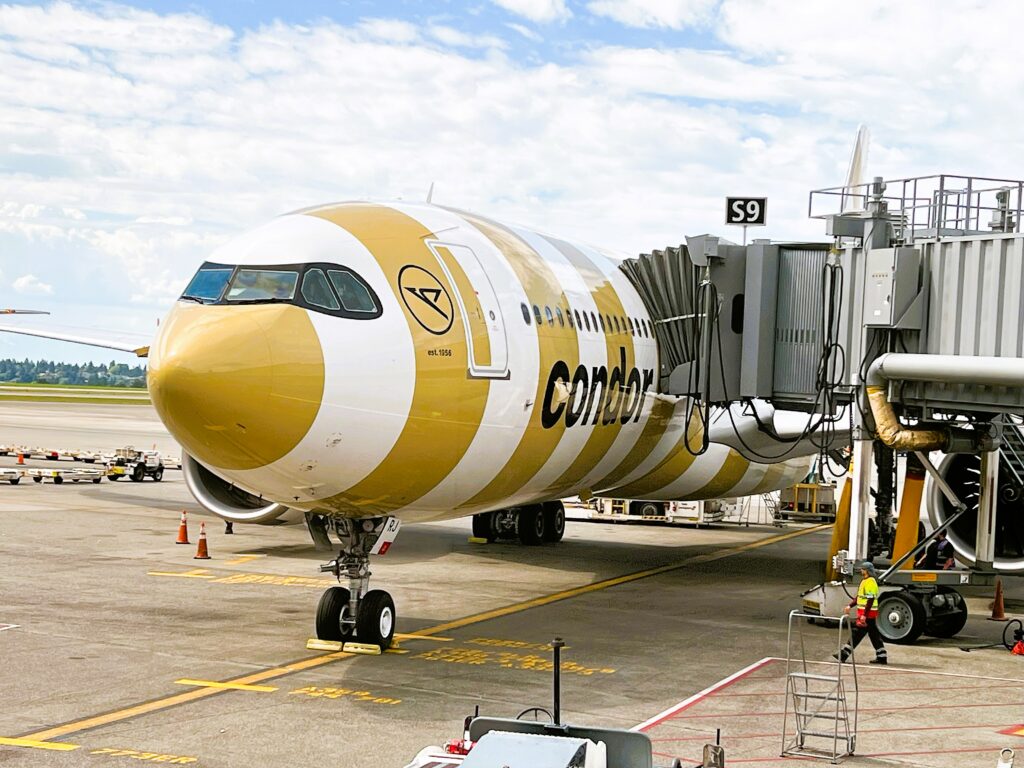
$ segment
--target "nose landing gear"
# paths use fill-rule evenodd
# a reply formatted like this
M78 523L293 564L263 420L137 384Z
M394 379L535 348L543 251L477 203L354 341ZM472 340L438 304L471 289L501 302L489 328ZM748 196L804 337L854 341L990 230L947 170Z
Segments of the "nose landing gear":
M340 583L344 578L349 586L332 586L322 595L317 608L315 627L318 639L343 642L355 638L361 643L377 645L383 650L391 646L397 620L393 598L385 590L369 590L369 557L373 554L384 554L397 534L401 522L392 516L360 519L336 519L331 521L343 548L335 559L320 566L320 571L333 573Z

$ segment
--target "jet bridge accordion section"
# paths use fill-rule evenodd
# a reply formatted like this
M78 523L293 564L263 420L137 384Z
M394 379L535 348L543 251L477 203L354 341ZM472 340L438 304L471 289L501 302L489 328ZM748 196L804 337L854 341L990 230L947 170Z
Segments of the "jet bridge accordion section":
M654 323L662 363L660 392L722 403L749 398L771 399L794 408L811 409L818 399L819 364L822 358L823 274L829 245L818 243L771 244L763 241L742 247L707 235L687 239L687 244L654 251L623 262L622 269L638 291Z

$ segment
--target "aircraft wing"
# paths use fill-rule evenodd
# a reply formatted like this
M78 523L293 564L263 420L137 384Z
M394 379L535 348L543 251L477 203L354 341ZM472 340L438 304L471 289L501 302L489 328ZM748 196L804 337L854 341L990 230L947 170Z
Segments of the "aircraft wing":
M128 352L144 358L148 356L151 337L144 334L125 332L112 332L53 327L41 328L27 325L0 323L0 332L5 332L39 337Z

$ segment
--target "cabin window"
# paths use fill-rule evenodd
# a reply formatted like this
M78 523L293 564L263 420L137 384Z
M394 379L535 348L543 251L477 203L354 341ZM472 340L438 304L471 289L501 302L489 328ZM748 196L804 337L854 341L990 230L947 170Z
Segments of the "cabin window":
M525 303L521 303L521 308L524 320L525 323L529 326L531 323L530 312L528 307Z

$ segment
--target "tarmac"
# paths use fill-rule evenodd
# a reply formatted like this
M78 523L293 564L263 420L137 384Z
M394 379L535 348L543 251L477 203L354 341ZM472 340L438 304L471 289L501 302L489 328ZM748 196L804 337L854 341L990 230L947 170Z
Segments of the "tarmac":
M405 766L422 747L461 736L462 719L475 711L502 717L551 702L551 638L564 637L562 706L565 721L642 729L654 740L656 765L699 765L702 746L720 733L728 764L793 765L794 758L782 759L788 612L820 577L830 529L818 526L685 528L570 521L559 545L472 544L468 520L406 526L387 556L373 559L373 585L391 591L397 604L400 647L379 657L306 650L318 598L331 581L316 568L324 559L301 526L241 526L225 536L223 523L196 506L177 471L168 471L163 482L0 485L0 766L101 766L145 762L207 766ZM852 766L994 766L1002 746L1024 749L1024 660L1001 649L959 650L996 642L1003 627L978 611L955 640L924 638L915 646L890 646L889 668L858 666L859 732ZM179 453L149 406L23 403L0 403L0 441L63 448L115 448L127 443ZM836 631L802 624L812 668L826 670ZM193 560L199 521L206 521L212 560ZM182 509L189 511L191 546L174 544ZM1008 582L1008 607L1021 606L1020 581ZM970 605L984 608L984 594L977 593ZM858 661L871 656L865 643Z

